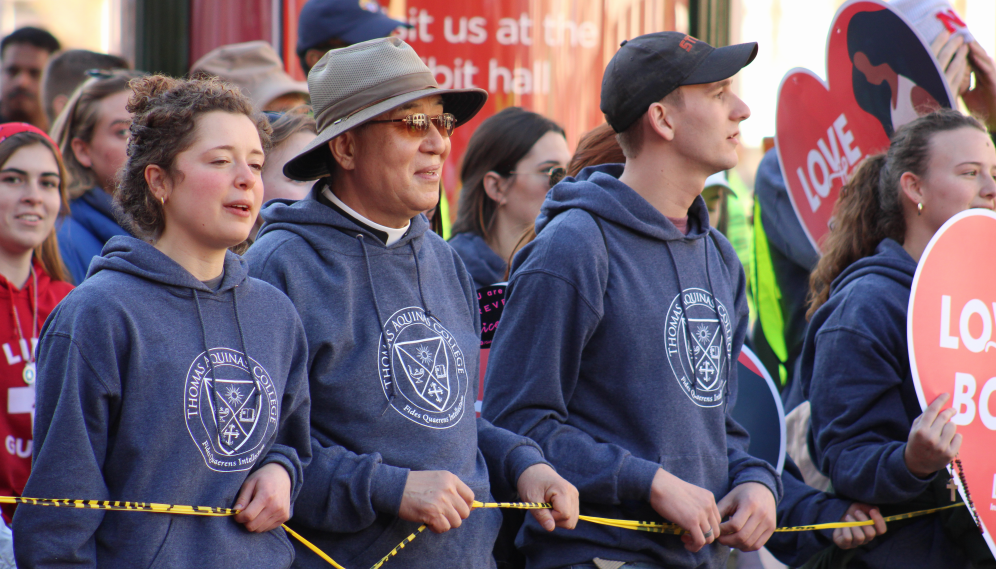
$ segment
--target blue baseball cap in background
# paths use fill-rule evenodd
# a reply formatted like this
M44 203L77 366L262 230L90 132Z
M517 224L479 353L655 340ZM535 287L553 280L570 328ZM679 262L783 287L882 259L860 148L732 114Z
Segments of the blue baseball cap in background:
M334 38L339 39L348 45L388 36L398 27L410 27L407 23L393 19L387 16L378 2L371 0L309 0L300 11L296 52L300 57L310 49L318 47Z

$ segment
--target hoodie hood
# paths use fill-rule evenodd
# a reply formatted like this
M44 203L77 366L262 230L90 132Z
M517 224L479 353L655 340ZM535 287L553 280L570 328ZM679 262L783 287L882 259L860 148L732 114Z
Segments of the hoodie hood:
M267 233L282 229L299 235L317 250L328 248L330 235L329 228L333 229L354 240L359 233L369 238L364 241L370 246L386 249L395 249L408 246L409 242L414 242L417 248L421 237L429 228L428 218L421 214L412 219L408 232L397 242L387 247L369 228L325 205L319 201L319 193L327 186L327 180L323 179L316 182L305 198L297 201L280 199L270 201L260 214L265 222L258 235L257 240Z
M150 244L135 238L123 236L118 236L110 239L105 246L100 257L94 258L89 269L88 278L101 271L108 270L132 275L168 286L192 289L211 294L224 292L240 285L248 278L248 266L245 260L230 251L226 252L224 267L224 278L218 290L213 290L173 260Z
M576 178L568 177L553 187L547 195L536 223L537 234L558 215L572 209L581 209L653 239L668 241L703 238L709 231L708 210L701 196L696 197L688 211L689 231L687 235L681 233L671 221L636 192L618 179L624 168L624 164L609 164L584 168Z
M917 264L901 245L890 238L886 238L877 246L874 254L860 259L849 266L831 283L831 295L840 290L850 283L864 276L875 274L889 278L907 289L911 288Z

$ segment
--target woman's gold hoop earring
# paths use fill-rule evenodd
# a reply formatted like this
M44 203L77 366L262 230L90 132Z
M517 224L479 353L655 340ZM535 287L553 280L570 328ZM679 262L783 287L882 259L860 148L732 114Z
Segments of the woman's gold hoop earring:
M923 209L923 205L922 202L919 202L917 208L917 210L918 216L922 214Z
M160 197L161 204L164 208L166 200L166 199L165 195L161 196Z

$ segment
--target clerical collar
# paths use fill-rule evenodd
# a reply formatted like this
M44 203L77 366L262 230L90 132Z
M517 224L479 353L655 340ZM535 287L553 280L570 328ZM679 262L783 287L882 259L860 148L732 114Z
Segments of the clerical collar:
M322 196L326 198L329 202L344 213L372 231L387 247L397 242L406 234L410 227L410 221L402 228L392 228L378 224L370 220L356 212L343 202L326 186L322 191Z

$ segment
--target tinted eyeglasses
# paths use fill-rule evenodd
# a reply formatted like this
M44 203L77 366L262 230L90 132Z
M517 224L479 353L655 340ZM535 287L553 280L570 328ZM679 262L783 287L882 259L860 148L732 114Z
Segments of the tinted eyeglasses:
M549 170L549 185L551 188L565 178L567 173L566 169L562 167L555 167Z
M450 113L446 113L436 116L431 117L423 113L415 113L399 119L391 119L368 121L371 123L395 123L399 122L404 123L409 134L413 136L420 137L424 136L429 130L430 122L436 126L440 134L444 137L450 137L456 125L457 121L456 117Z

